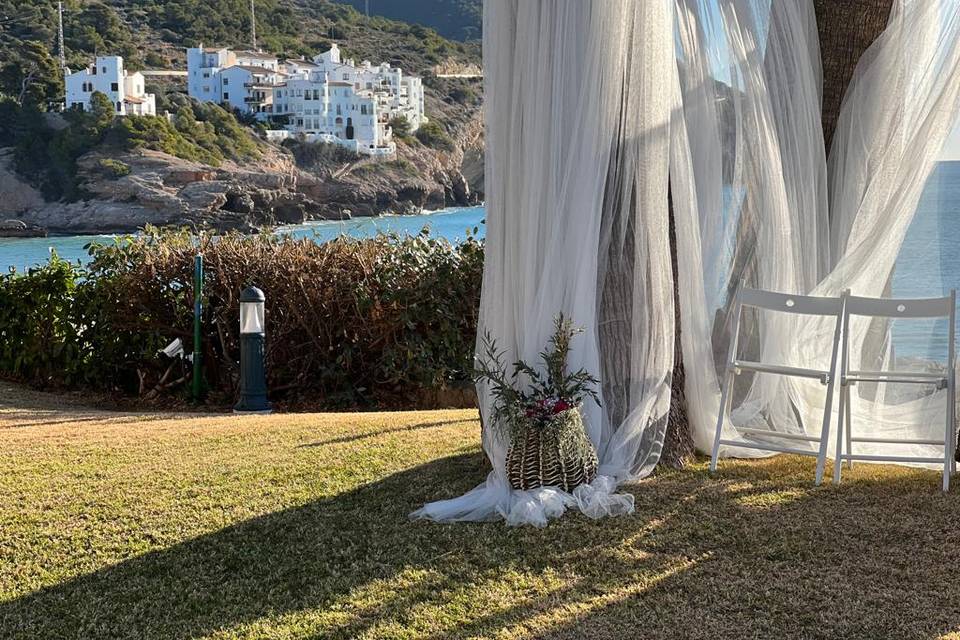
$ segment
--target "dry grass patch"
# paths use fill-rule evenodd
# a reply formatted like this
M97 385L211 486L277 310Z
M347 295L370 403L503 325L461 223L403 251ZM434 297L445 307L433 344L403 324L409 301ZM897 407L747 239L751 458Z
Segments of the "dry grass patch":
M479 449L477 416L469 411L362 414L294 414L253 417L111 413L83 409L78 399L63 401L0 385L0 638L746 638L934 638L960 629L960 589L954 569L960 535L960 493L941 495L937 473L858 464L840 488L812 488L812 460L789 457L723 464L718 479L710 479L702 462L687 471L664 473L631 488L637 499L636 515L597 522L573 514L543 530L505 528L501 523L445 525L408 521L407 514L426 500L457 495L481 481L488 469Z

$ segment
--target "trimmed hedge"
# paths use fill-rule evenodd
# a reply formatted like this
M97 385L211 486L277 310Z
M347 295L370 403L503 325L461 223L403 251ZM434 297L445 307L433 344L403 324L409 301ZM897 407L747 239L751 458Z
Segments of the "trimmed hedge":
M92 263L83 269L54 256L44 267L0 276L0 373L40 386L81 387L149 398L185 397L190 387L191 365L159 355L157 351L179 336L190 351L193 321L193 259L199 250L205 257L202 369L210 403L225 406L235 399L238 380L238 295L245 286L256 285L266 292L268 383L273 401L320 408L413 407L427 393L461 386L470 378L483 262L483 245L472 238L456 246L424 234L413 237L383 236L365 240L341 239L319 244L308 239L231 235L215 238L149 230L142 236L122 238L113 246L91 245Z

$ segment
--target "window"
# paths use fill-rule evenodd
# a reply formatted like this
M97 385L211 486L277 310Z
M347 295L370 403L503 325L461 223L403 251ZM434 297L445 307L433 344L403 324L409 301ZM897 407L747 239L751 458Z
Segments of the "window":
M111 91L115 91L114 92L118 91L118 83L114 82L115 83L111 83Z
M205 93L209 93L210 91L210 87L208 86L204 86L203 88L203 92Z
M315 89L313 92L313 99L316 100L320 100L319 92L320 91Z
M229 93L225 92L223 94L223 99L224 101L228 101L229 99Z
M105 65L102 69L103 74L106 74L107 72L107 68Z
M97 67L95 66L93 66L91 70L91 75L96 75L97 73Z
M223 85L226 86L229 84L229 78L224 77L223 80Z
M210 73L208 72L204 72L203 75L204 78L207 79L210 77Z
M119 102L117 102L116 105L116 111L118 112L122 112L122 104Z

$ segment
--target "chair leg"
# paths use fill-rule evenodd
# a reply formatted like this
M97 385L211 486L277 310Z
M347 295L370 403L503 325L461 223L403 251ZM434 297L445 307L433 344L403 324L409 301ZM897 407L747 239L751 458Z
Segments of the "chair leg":
M949 491L951 473L954 466L954 459L953 450L955 438L953 424L953 415L955 412L955 407L953 406L952 389L948 387L947 398L947 405L945 413L944 452L943 487L944 492Z
M846 388L845 416L846 451L847 455L852 455L852 411L851 407L852 403L851 396L851 388L848 384ZM854 463L853 458L847 458L847 468L852 470Z
M825 469L827 448L829 433L829 425L832 412L833 387L835 380L831 378L827 392L822 426L820 436L815 478L815 486L821 485Z
M712 450L711 461L709 469L711 473L715 473L717 466L719 449L725 413L727 409L728 398L730 394L730 387L732 383L733 371L728 371L725 375L721 393L719 412L716 428L715 436Z
M836 448L834 460L833 479L833 485L839 485L841 478L841 470L843 459L843 438L845 423L844 416L846 393L845 394L846 387L842 387L839 400L838 423L837 427Z

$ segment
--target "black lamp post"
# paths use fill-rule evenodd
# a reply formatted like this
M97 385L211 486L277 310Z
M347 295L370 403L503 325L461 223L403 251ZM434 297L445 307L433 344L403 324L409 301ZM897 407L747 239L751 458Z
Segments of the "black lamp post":
M241 344L240 385L240 399L234 410L240 412L269 413L271 409L267 396L264 359L265 329L265 296L261 290L252 286L245 289L240 295L240 340Z

